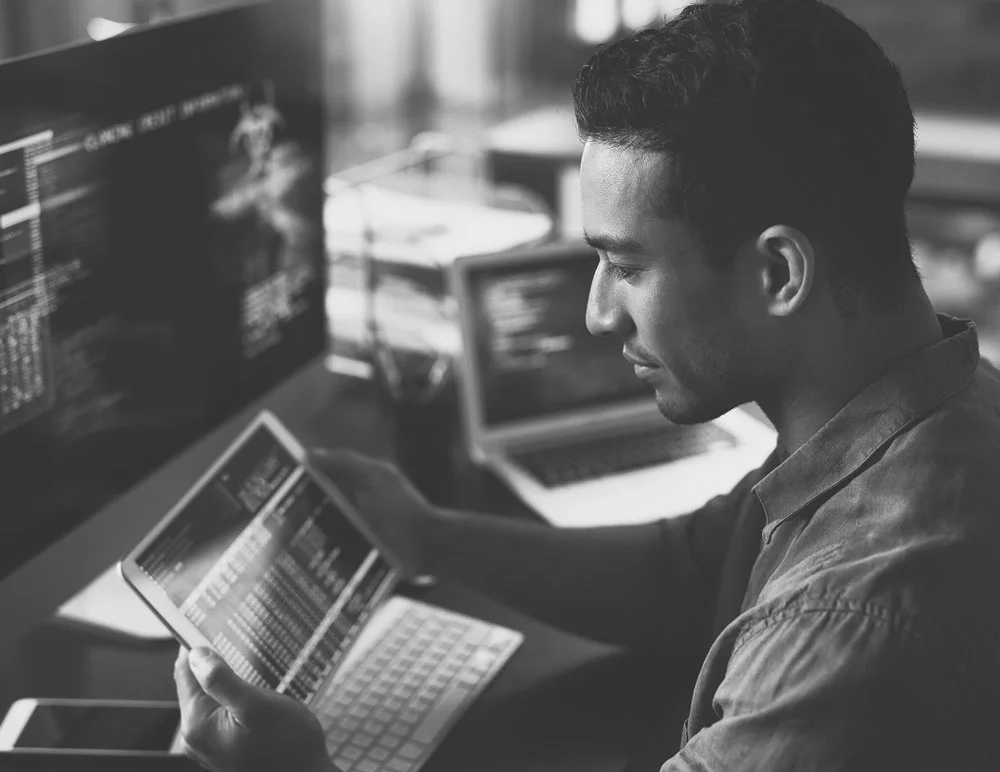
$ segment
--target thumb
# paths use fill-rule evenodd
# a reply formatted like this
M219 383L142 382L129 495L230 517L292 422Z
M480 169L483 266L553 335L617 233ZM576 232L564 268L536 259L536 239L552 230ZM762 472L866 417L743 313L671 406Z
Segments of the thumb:
M339 470L347 473L361 471L372 461L364 456L352 450L340 448L313 448L308 451L308 459L317 466L326 469Z
M309 451L308 462L311 467L325 475L333 482L352 490L365 482L372 466L373 462L369 459L353 451L341 449L314 449Z
M188 659L191 671L205 693L215 701L238 717L245 715L250 709L257 696L254 687L244 681L211 649L200 647L192 650Z

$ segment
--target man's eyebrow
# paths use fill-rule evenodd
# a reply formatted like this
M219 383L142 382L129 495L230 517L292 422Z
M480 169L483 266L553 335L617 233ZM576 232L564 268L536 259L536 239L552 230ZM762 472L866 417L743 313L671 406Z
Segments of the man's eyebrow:
M626 237L619 237L607 235L599 235L593 236L584 232L583 239L587 244L596 249L615 254L639 255L645 251L641 243L633 239Z

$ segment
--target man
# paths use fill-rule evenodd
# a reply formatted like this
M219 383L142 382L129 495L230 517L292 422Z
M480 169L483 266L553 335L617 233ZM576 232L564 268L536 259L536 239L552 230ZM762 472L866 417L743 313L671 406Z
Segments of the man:
M578 125L585 144L581 169L586 235L599 253L586 319L593 334L617 336L666 417L681 423L709 420L742 403L757 402L778 430L779 445L763 467L692 515L651 525L564 531L434 509L394 469L344 452L317 457L317 464L352 495L373 527L413 574L429 573L467 585L581 635L674 655L695 646L704 659L678 753L663 770L982 770L1000 766L1000 460L1000 374L980 358L972 323L934 315L911 259L903 204L913 176L913 118L898 72L864 31L818 0L746 0L689 7L674 20L601 50L580 70L574 93ZM291 718L300 709L242 686L221 663L199 659L193 675L181 655L177 676L190 746L220 769L238 769L244 753L281 760L280 769L324 769L315 726ZM282 738L267 725L280 720L295 728Z

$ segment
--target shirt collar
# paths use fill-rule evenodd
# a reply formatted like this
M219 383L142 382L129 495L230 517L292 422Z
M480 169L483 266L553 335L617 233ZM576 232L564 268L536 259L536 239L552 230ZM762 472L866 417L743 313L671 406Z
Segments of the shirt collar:
M938 318L944 336L942 340L906 358L855 396L810 439L762 479L753 489L766 515L765 541L769 541L775 529L860 468L870 456L901 431L969 383L979 363L978 338L974 323L940 314Z

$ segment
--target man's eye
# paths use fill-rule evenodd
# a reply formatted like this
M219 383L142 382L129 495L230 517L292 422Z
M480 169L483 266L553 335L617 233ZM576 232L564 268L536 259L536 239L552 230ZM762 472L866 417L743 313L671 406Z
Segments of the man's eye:
M639 273L639 269L619 265L614 263L610 262L606 263L608 271L613 278L617 280L626 281L634 277Z

